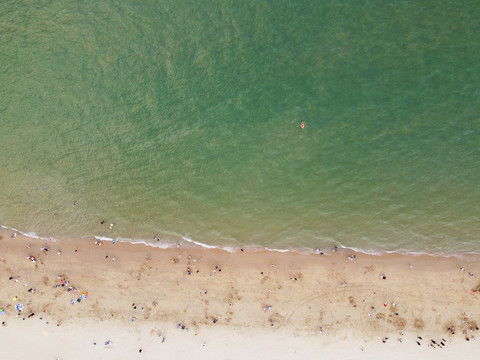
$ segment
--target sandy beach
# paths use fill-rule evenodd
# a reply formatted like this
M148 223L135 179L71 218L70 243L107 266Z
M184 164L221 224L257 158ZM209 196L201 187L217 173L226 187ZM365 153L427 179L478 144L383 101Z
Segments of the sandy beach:
M0 359L81 359L85 358L112 359L156 359L162 357L184 359L241 359L245 358L280 359L315 359L319 357L333 359L378 359L387 356L391 359L440 359L471 354L480 351L478 325L480 318L480 264L478 255L441 256L386 254L379 256L338 249L321 249L316 253L278 252L245 248L232 253L222 250L197 247L155 248L147 245L82 239L58 239L51 241L29 238L3 229L0 236Z

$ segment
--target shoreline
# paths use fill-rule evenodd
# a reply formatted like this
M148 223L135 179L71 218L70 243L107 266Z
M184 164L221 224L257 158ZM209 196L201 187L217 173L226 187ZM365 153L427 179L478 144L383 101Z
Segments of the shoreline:
M100 241L129 243L134 245L139 244L150 247L161 249L169 249L181 247L186 248L192 248L215 249L225 251L231 253L237 253L246 250L251 252L266 251L285 253L291 252L306 255L317 254L327 254L334 249L341 249L347 251L352 251L356 253L375 256L382 256L388 254L395 254L409 256L455 257L461 259L472 256L480 256L480 252L472 251L457 251L407 250L363 249L344 246L340 244L327 247L307 248L297 248L293 247L287 248L273 248L257 245L248 245L242 246L238 245L220 246L207 244L183 237L184 243L169 243L159 240L155 242L142 239L112 238L100 235L96 235L77 237L62 236L58 237L43 237L31 232L27 233L17 229L0 224L0 232L7 231L20 234L29 238L47 241L54 241L64 239L75 239L79 241L87 241L94 239Z
M480 341L476 339L480 317L480 256L474 255L463 258L392 254L370 255L342 249L322 255L262 250L230 253L222 250L183 246L163 249L122 242L71 239L41 240L19 235L13 237L4 229L0 233L0 307L3 311L0 318L7 326L0 327L0 347L10 351L11 359L28 357L28 350L14 345L26 336L44 355L38 359L94 357L109 359L154 358L158 352L182 358L224 358L241 359L245 347L256 349L263 358L311 358L318 352L337 359L339 351L347 358L380 358L397 351L404 358L437 359L480 349ZM22 303L22 312L14 309Z

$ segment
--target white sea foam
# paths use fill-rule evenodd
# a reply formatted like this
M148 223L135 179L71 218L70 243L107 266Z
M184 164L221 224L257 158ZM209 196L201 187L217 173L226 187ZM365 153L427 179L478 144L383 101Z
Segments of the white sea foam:
M20 232L24 235L28 237L38 239L42 237L38 236L35 232L32 232L24 233Z
M269 248L265 247L264 249L267 251L276 252L284 253L290 251L290 249L283 249Z
M231 247L225 246L219 246L211 245L200 242L194 240L184 236L185 237L182 237L183 240L196 245L202 247L210 249L220 249L228 252L232 252L236 251Z
M318 254L329 255L330 251L333 246L328 246L313 249L307 248L271 248L263 246L248 245L242 246L238 245L234 246L222 246L207 244L195 240L183 235L182 240L187 243L186 245L190 244L208 249L218 249L232 253L244 250L251 251L266 251L283 253L294 252L301 254L311 253ZM398 250L372 249L364 249L353 247L348 247L338 243L339 248L369 255L380 256L386 254L397 254L413 256L422 256L426 255L431 256L456 257L460 259L466 256L475 255L479 255L479 252L465 251L448 252L440 251L416 251L400 249ZM142 244L151 247L165 249L173 248L185 245L181 243L175 243L159 239L156 241L142 239L120 238L112 238L100 235L94 235L95 240L106 241L111 241L128 242L132 244ZM38 239L52 241L56 241L55 236L45 237L40 236L34 232L24 232L16 228L0 225L1 229L9 230L33 239Z
M147 246L155 248L166 249L172 248L176 246L175 245L166 243L164 242L158 242L154 243L143 240L122 239L121 239L118 239L118 241L124 242L128 242L135 245L137 244L141 244Z
M23 235L30 238L37 239L48 240L55 241L55 240L52 235L50 238L48 238L40 236L34 232L24 232L18 229L11 227L6 226L4 225L0 225L1 228L12 231L19 234Z
M101 241L115 241L113 240L115 239L111 238L108 237L95 235L94 238Z

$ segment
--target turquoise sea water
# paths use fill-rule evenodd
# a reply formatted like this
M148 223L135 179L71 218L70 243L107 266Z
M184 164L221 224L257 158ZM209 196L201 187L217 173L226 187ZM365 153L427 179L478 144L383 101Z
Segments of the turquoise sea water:
M330 246L334 244L363 249L431 251L480 251L480 9L475 1L228 1L110 1L6 1L0 6L0 224L45 236L101 236L176 242L183 237L211 245L257 245L275 248Z

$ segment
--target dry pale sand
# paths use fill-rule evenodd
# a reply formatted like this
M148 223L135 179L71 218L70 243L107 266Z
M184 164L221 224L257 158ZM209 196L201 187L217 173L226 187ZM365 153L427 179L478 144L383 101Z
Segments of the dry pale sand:
M93 239L64 239L53 242L23 237L3 230L0 234L0 320L5 326L0 326L0 359L156 359L161 358L192 359L238 359L251 358L274 359L378 359L420 359L467 358L480 351L477 323L480 319L480 270L479 255L465 255L461 257L386 255L376 256L342 250L313 254L284 253L247 249L233 253L196 247L161 249L138 244L104 242L98 247ZM23 304L22 312L15 308Z

